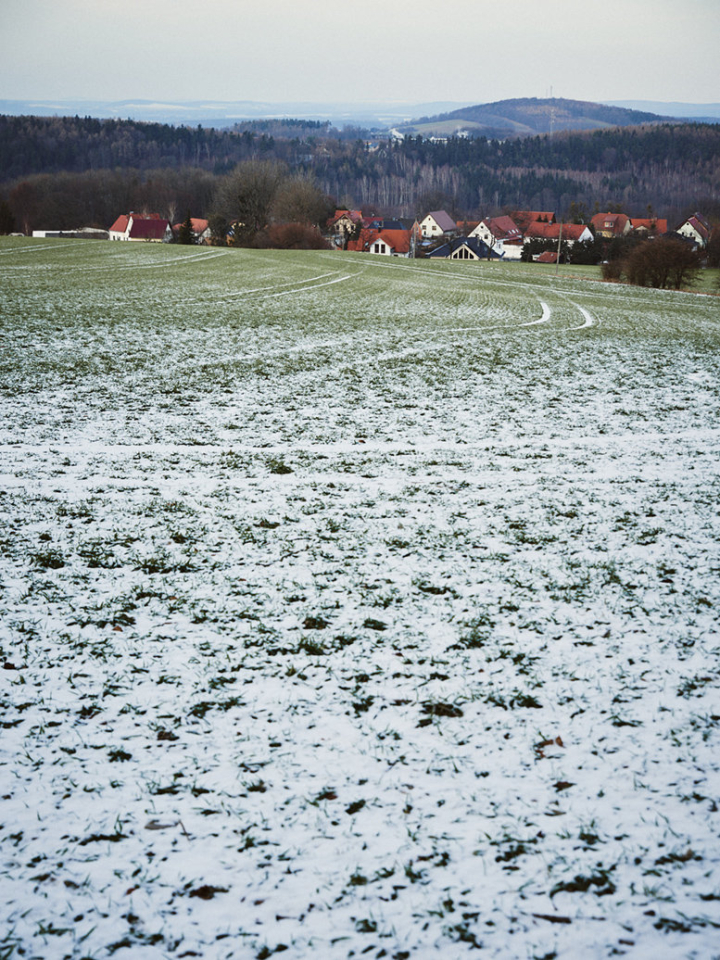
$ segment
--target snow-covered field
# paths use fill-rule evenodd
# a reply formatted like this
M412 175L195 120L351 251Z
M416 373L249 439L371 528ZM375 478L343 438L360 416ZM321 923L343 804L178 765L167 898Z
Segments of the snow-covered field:
M720 301L715 297L634 290L520 265L419 263L328 253L276 253L80 242L0 241L1 364L0 479L0 958L319 958L605 958L720 958Z

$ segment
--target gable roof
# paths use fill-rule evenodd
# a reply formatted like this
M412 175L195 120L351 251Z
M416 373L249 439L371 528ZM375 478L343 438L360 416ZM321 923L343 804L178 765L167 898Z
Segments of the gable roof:
M459 249L463 246L468 247L478 258L483 259L491 257L499 260L499 255L495 252L490 250L486 243L476 236L469 237L465 236L461 236L452 239L434 250L429 254L430 258L450 258Z
M423 220L425 220L431 217L443 232L451 232L457 229L456 223L450 215L445 210L437 210L428 213Z
M486 218L483 222L492 235L496 240L511 241L518 241L522 239L522 233L510 216L501 216L493 218Z
M358 240L348 242L348 250L358 252L368 252L370 247L378 240L383 240L396 254L404 254L409 252L411 243L410 231L402 229L398 230L394 229L387 230L383 228L362 228Z
M647 231L659 235L666 233L668 229L666 219L652 218L633 218L631 220L631 225L633 230Z
M358 210L338 209L328 221L328 226L331 226L344 217L348 217L354 224L362 220L362 213Z
M108 230L115 232L124 233L127 229L129 221L129 217L126 215L120 215Z
M142 222L151 222L163 224L162 236L169 222L161 217L158 213L152 213L144 214L131 211L128 215L120 215L109 229L113 232L126 233L131 226L130 236L136 236L135 232L135 226Z
M410 232L403 229L387 229L383 228L378 234L378 238L383 240L397 253L409 253L411 242Z
M209 223L207 219L197 218L191 218L190 221L192 232L200 237L209 227ZM183 226L182 222L174 225L172 230L177 231Z
M627 215L620 213L597 213L591 219L591 224L597 233L605 233L609 232L614 236L623 234L629 221Z
M686 219L678 229L681 230L683 227L688 226L692 228L701 238L704 242L708 239L710 232L709 224L701 214L695 213L694 215Z

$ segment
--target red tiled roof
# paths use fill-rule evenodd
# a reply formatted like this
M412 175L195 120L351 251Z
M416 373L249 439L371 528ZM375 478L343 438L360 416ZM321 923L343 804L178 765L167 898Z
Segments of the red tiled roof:
M195 218L191 218L191 231L197 235L200 235L208 229L209 224L207 219ZM178 223L173 226L173 230L175 231L179 230L183 223Z
M408 253L410 249L410 231L403 230L362 228L359 239L355 241L349 241L347 247L348 251L363 252L368 252L371 246L378 240L382 240L398 254Z
M548 211L536 211L521 210L510 212L509 216L524 234L530 224L534 222L539 221L550 223L555 221L555 216L554 212Z
M124 233L127 229L129 218L127 215L120 215L110 228L109 227L110 231Z
M501 216L494 218L486 218L483 222L496 240L517 240L521 239L521 232L513 220L508 216Z
M373 239L382 239L397 253L407 253L410 249L410 231L389 229L377 232L377 236Z
M152 221L161 222L167 226L168 221L162 218L156 213L150 213L146 214L136 213L131 211L128 215L120 215L110 228L111 231L123 233L127 231L128 225L131 219L135 223L142 221Z
M592 216L591 223L596 232L604 232L611 231L614 235L618 235L622 234L629 219L626 214L618 213L599 213Z
M655 218L636 218L632 217L631 224L634 231L640 229L660 235L667 233L667 220Z
M537 262L544 263L555 263L557 260L557 251L545 251L537 257Z
M562 239L568 241L576 242L587 228L584 224L565 224L541 222L534 222L529 225L525 233L525 237L532 239L536 238L558 240L560 237L560 232L562 227Z
M334 215L328 220L328 226L332 225L344 216L348 216L354 224L362 219L362 212L358 210L351 210L343 209L341 210L336 210Z

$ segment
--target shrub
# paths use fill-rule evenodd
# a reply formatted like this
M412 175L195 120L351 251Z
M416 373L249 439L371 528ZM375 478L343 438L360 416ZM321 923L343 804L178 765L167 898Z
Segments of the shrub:
M605 281L618 281L622 278L624 265L623 262L616 260L602 262L602 276Z
M624 271L630 284L660 288L671 288L677 290L692 283L695 279L700 266L697 252L688 244L680 240L664 239L648 241L633 250L624 263Z
M255 246L263 248L311 250L322 249L328 249L328 245L322 236L318 228L309 224L290 222L292 223L273 224L258 234L255 240Z

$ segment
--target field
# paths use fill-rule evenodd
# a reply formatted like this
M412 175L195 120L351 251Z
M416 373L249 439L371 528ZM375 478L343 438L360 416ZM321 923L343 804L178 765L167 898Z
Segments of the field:
M638 290L529 265L418 262L328 253L284 253L23 239L0 241L1 480L0 485L0 960L223 958L522 958L720 958L720 300L706 295Z

